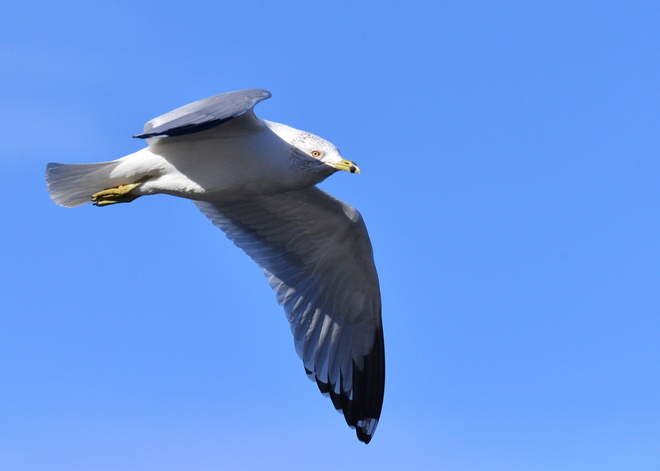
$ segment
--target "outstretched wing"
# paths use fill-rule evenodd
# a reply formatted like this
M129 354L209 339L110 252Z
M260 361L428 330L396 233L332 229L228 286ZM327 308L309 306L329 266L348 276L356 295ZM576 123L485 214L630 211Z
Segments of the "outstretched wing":
M199 209L239 247L245 251L264 271L287 315L295 341L295 346L309 377L317 383L322 393L329 395L336 409L342 411L349 426L356 429L358 438L366 444L370 441L379 419L383 400L385 371L380 292L370 239L359 211L313 186L307 189L260 197L245 201L223 202L195 202Z
M132 137L139 138L171 137L203 131L249 112L260 102L271 97L271 93L265 90L257 89L247 89L214 96L197 101L176 109L151 120L145 124L143 132ZM257 118L251 113L253 119Z

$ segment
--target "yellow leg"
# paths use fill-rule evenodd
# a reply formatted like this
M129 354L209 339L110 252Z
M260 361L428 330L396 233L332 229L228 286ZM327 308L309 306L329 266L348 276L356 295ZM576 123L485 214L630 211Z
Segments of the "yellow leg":
M130 184L121 185L114 188L109 188L93 194L91 198L95 206L103 206L120 203L128 203L139 197L141 195L131 195L130 192L152 177L147 175Z

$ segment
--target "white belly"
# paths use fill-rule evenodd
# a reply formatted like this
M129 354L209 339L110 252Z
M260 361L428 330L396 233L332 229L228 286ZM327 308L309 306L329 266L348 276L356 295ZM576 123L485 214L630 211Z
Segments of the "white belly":
M201 133L160 139L144 149L119 160L120 164L113 172L113 176L130 179L150 175L149 179L132 193L141 195L163 193L199 200L237 199L262 194L271 194L312 186L317 181L310 181L307 172L297 170L296 159L292 154L292 147L266 127L256 134L232 136L219 136L211 130Z

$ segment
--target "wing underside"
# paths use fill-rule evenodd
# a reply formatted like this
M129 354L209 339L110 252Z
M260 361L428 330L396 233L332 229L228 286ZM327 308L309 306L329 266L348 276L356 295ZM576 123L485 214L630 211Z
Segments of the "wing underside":
M381 411L384 389L384 352L380 294L370 241L361 216L354 208L334 198L316 187L308 189L232 202L195 202L200 210L263 269L290 323L297 352L303 361L306 372L324 394L329 395L335 407L343 413L349 426L354 427L360 440L368 443L374 433Z

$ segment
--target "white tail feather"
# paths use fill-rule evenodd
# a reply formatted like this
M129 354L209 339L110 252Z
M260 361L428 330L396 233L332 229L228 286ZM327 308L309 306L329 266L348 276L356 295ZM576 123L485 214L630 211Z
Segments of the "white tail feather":
M90 164L70 164L48 163L46 171L47 188L50 196L57 205L68 207L75 207L91 202L92 195L109 187L115 186L115 182L110 178L110 174L119 163L116 161Z

